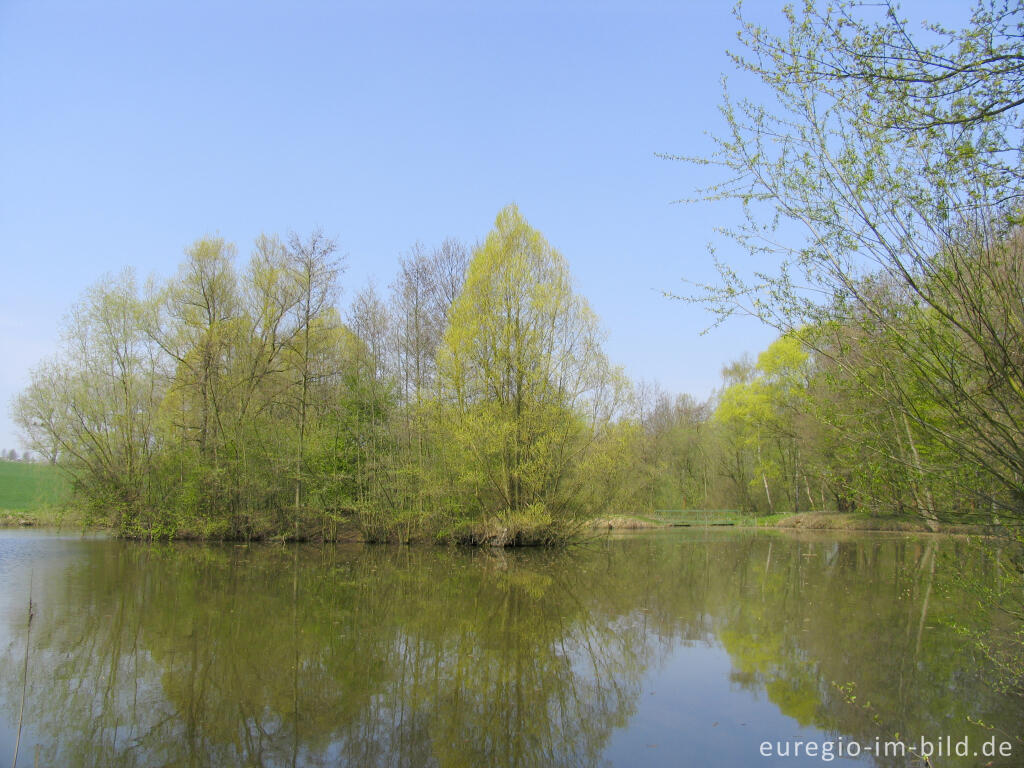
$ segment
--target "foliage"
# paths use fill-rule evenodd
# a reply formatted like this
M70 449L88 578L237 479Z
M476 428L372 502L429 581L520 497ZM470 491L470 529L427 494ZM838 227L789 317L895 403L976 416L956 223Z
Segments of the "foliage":
M945 487L973 494L979 507L993 506L1016 516L1024 515L1024 382L1021 378L1024 283L1018 226L1023 177L1019 171L1020 98L1016 87L1024 73L1019 4L979 2L963 31L933 25L917 36L895 7L842 3L822 8L808 1L799 9L786 9L784 28L778 33L739 14L743 52L733 57L740 70L764 87L765 101L724 99L725 130L712 157L697 159L725 170L725 180L705 191L706 198L741 202L745 219L727 232L762 265L751 277L721 263L721 282L700 296L723 318L737 311L752 313L784 332L806 327L802 338L847 394L863 392L850 420L838 407L818 420L840 430L857 421L849 437L881 472L875 484L894 486L883 470L886 462L902 465L907 481L894 498L910 496L917 513L934 520L940 506L920 488L935 467ZM885 444L876 441L866 417L877 409Z
M494 230L474 253L463 289L451 308L451 319L438 351L437 401L434 414L452 472L447 481L461 493L463 513L473 518L516 513L542 507L553 522L600 511L606 499L586 492L588 482L597 475L588 468L614 440L613 423L625 398L626 384L620 372L610 366L601 349L602 338L595 316L583 299L574 295L566 261L529 225L513 205L498 214Z
M417 538L499 544L555 543L577 531L578 520L630 502L625 455L633 451L636 431L628 415L629 382L605 360L596 316L573 291L566 261L511 207L500 213L494 233L473 254L451 239L431 253L419 245L405 258L388 302L371 287L357 293L345 319L337 309L342 269L333 241L321 235L257 238L247 267L238 269L234 246L215 236L194 242L174 279L139 288L131 272L101 281L69 315L61 354L39 366L14 409L29 446L66 472L84 506L111 519L122 535L147 538L339 538L360 532L370 540L409 540Z
M761 431L790 432L790 469L796 479L801 441L813 445L804 478L816 473L839 507L917 514L935 530L942 519L987 522L997 526L1024 521L1024 232L1020 229L1024 181L1020 163L1024 72L1023 4L1018 0L979 0L961 31L933 24L916 33L896 5L850 2L822 5L806 0L800 8L786 7L780 31L755 22L737 5L742 51L732 57L740 71L760 85L764 100L723 98L724 129L711 156L694 159L722 170L722 180L702 192L705 199L739 202L744 218L725 232L758 264L751 275L719 262L720 281L696 296L724 319L737 312L752 314L786 334L796 333L813 357L798 407L810 429L790 430L766 406L787 399L776 392L765 403L749 377L726 388L718 409L730 436L738 492L759 470L770 509L771 469L761 451ZM756 452L744 458L744 438L755 440ZM1018 587L1024 573L1017 563L1010 581ZM773 456L784 462L787 454L778 446ZM796 508L798 479L791 495Z
M48 505L58 505L68 501L69 489L65 479L56 468L42 463L0 460L0 510L26 510Z

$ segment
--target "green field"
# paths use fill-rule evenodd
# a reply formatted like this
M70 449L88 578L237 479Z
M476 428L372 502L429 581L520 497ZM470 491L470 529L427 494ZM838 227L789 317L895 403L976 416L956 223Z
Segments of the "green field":
M0 510L29 510L41 507L58 505L67 501L70 494L69 483L53 465L0 460Z

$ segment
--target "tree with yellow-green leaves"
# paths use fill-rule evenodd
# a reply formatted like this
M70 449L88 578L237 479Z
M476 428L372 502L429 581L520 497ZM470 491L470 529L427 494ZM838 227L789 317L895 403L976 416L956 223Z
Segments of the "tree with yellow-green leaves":
M444 430L445 466L456 492L455 505L463 517L478 520L490 516L527 515L544 524L568 520L586 508L593 512L606 500L590 498L585 491L587 467L606 447L625 396L626 384L621 372L611 366L601 348L603 337L595 315L585 300L575 294L565 258L531 227L514 205L500 211L493 229L471 258L464 287L453 305L451 320L438 351L437 417Z
M783 511L780 496L788 499L790 509L795 512L801 509L801 495L806 494L808 504L813 505L807 474L802 462L800 446L810 370L808 352L795 333L781 337L760 354L754 367L740 363L732 366L714 413L714 420L725 449L722 454L723 475L732 481L740 507L754 506L754 499L761 495L769 512Z
M74 482L88 510L115 515L130 525L152 490L155 455L155 411L165 391L155 365L160 353L145 332L145 305L140 301L134 275L129 270L92 287L66 317L62 353L42 363L32 371L29 385L14 403L14 415L32 450L73 470Z

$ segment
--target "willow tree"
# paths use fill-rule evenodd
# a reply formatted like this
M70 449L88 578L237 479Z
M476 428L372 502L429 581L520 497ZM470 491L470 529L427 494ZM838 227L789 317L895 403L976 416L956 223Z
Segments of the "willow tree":
M88 501L92 510L125 528L132 528L149 500L154 445L154 419L162 394L161 382L154 372L158 351L144 332L146 308L139 298L133 274L127 270L118 277L108 277L89 290L65 320L59 354L32 370L30 384L13 403L13 416L24 437L26 445L69 473L78 492Z
M166 396L161 406L164 440L177 444L181 478L188 478L198 505L218 515L228 494L224 481L225 448L229 440L233 376L232 365L240 339L246 334L239 297L238 281L234 267L235 247L221 238L201 238L190 246L175 278L155 292L148 332L163 353L162 368L168 379Z
M610 366L601 348L603 337L597 318L585 300L574 293L566 259L529 225L514 205L499 212L493 229L472 257L463 289L453 305L450 322L439 349L437 371L443 439L451 448L448 465L464 494L456 503L471 517L531 510L544 519L561 519L583 510L582 489L587 462L599 453L598 446L611 427L624 388L621 375Z

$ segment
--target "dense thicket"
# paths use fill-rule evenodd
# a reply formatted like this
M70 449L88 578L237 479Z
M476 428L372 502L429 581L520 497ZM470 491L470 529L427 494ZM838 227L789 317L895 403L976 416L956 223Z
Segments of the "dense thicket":
M905 351L899 339L883 333L864 338L862 326L808 326L780 337L753 362L745 358L723 369L723 387L709 405L714 408L703 430L706 454L715 458L710 470L718 485L713 505L729 504L758 513L813 511L865 512L872 515L913 518L932 526L940 522L991 523L1019 521L1021 513L1012 488L980 462L965 461L962 455L948 446L948 441L973 442L983 438L972 426L960 424L943 414L933 395L912 367L895 365ZM960 366L953 371L963 385L985 390L989 380ZM898 397L906 398L914 416L898 406ZM695 439L701 433L692 428L679 433ZM906 307L908 317L917 310Z
M346 319L337 310L342 267L333 242L317 232L307 239L259 237L247 266L238 268L233 246L215 237L195 242L175 278L140 289L129 271L89 290L67 319L61 354L37 368L14 410L31 448L63 466L72 476L80 499L128 536L331 537L355 525L371 538L437 537L506 543L561 538L581 519L626 502L616 454L632 427L628 383L605 359L598 321L584 300L574 294L565 259L529 226L513 205L499 214L494 231L472 254L453 240L430 252L418 245L403 260L388 301L367 288L355 296Z

